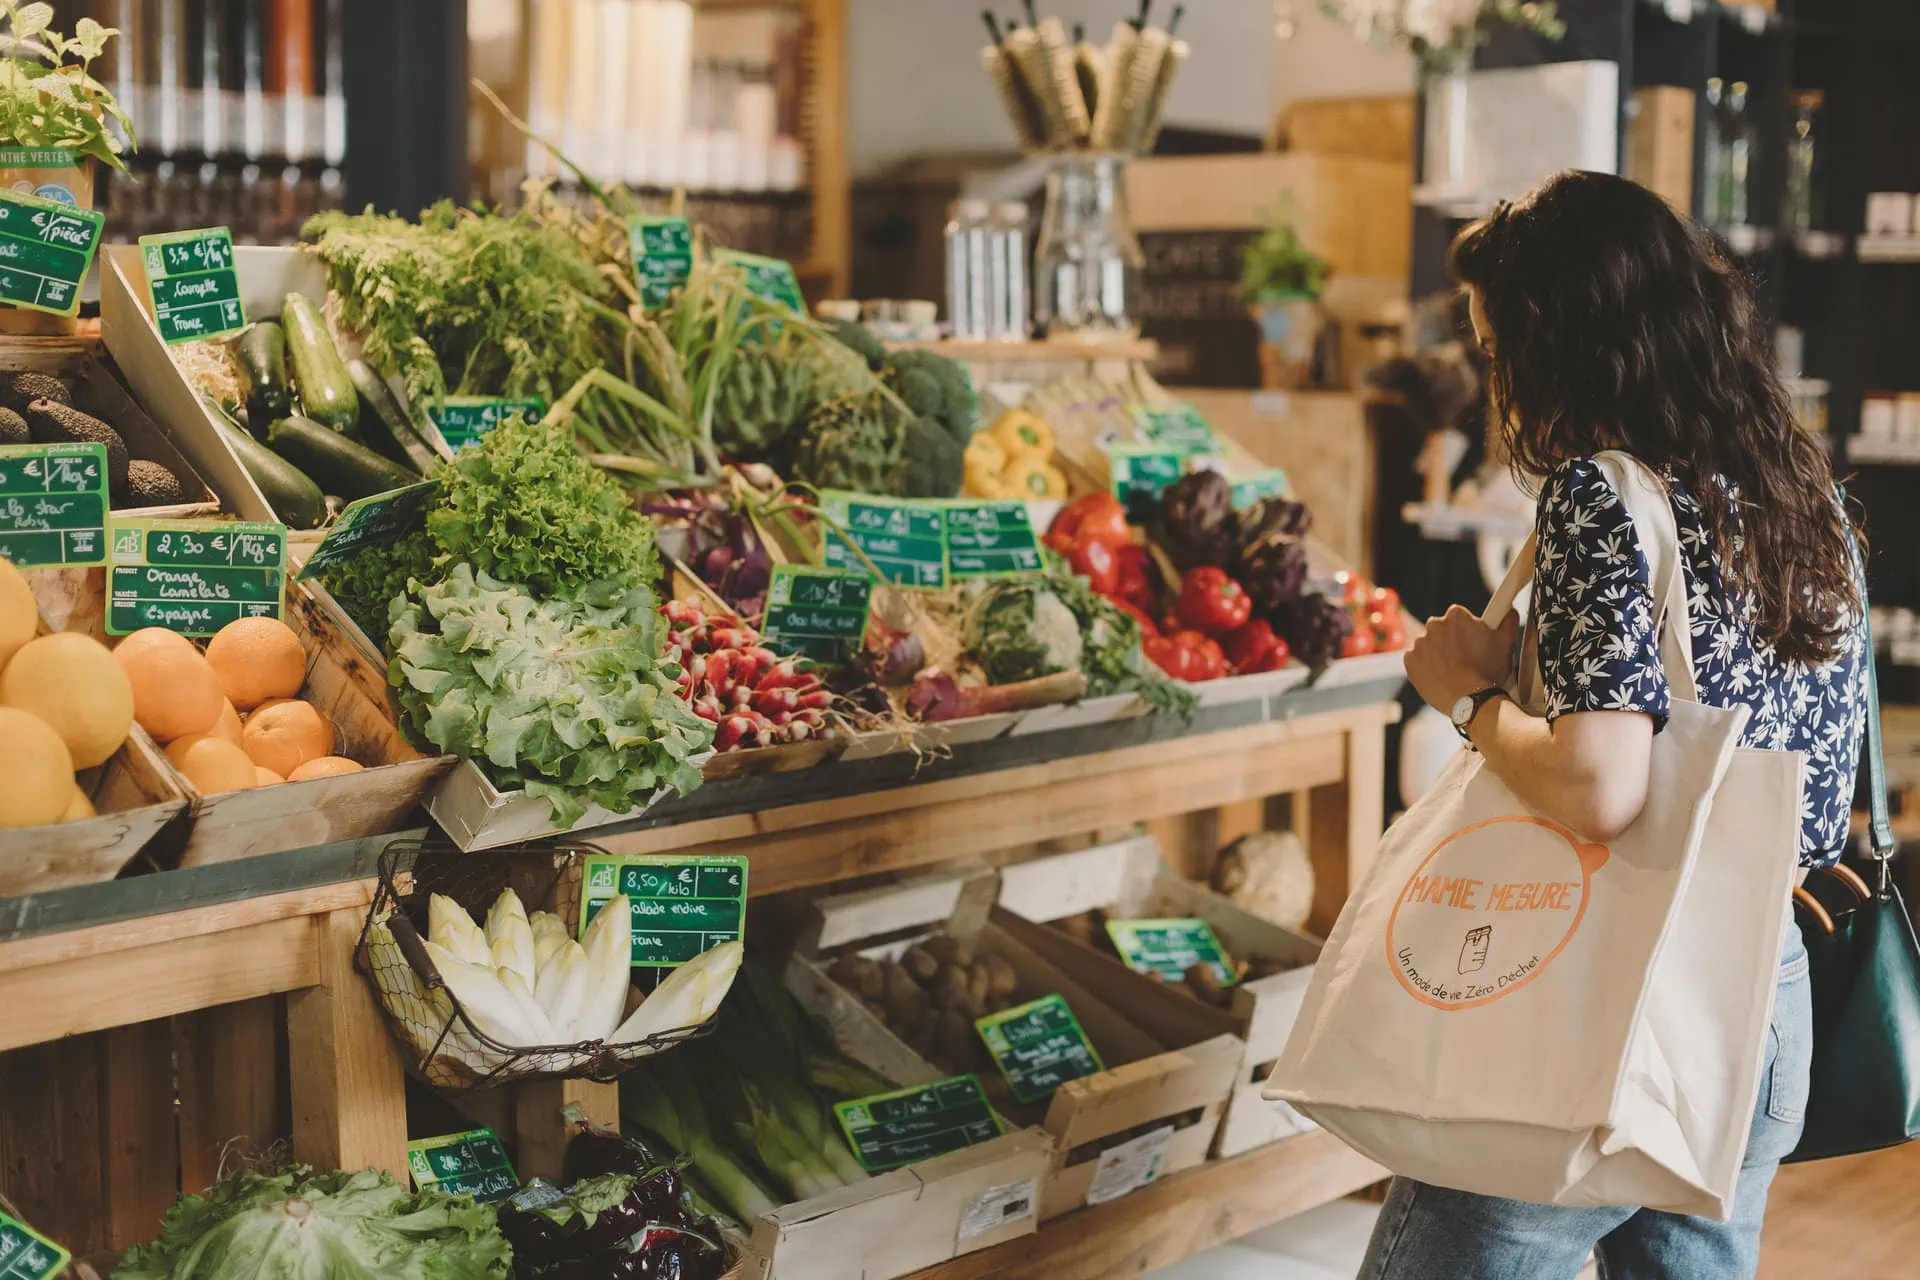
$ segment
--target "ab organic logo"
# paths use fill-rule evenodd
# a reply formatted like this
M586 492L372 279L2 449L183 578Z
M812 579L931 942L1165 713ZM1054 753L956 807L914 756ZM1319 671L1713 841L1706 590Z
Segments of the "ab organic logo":
M1389 918L1386 942L1387 960L1402 988L1422 1003L1448 1011L1482 1006L1509 995L1533 981L1573 940L1586 914L1594 875L1608 859L1606 846L1587 842L1565 827L1536 817L1509 816L1471 824L1441 840L1409 878Z

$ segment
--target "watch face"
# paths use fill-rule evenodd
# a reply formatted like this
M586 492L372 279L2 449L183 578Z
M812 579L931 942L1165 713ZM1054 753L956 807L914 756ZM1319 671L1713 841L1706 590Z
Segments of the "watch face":
M1476 703L1473 696L1469 695L1456 700L1451 712L1451 718L1456 727L1463 727L1473 719Z

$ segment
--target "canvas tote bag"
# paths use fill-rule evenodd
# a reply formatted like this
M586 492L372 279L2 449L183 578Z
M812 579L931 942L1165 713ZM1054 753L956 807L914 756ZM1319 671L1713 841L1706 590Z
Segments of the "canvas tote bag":
M1472 752L1463 752L1382 839L1375 860L1332 931L1265 1095L1289 1103L1394 1173L1459 1190L1563 1206L1634 1205L1727 1219L1756 1103L1798 845L1802 757L1738 746L1748 710L1714 708L1696 700L1687 589L1666 485L1634 458L1610 452L1597 460L1626 505L1651 568L1652 599L1622 599L1620 608L1654 608L1673 703L1667 727L1654 737L1648 803L1631 829L1603 846L1529 810ZM1494 599L1486 619L1497 624L1533 572L1529 546Z

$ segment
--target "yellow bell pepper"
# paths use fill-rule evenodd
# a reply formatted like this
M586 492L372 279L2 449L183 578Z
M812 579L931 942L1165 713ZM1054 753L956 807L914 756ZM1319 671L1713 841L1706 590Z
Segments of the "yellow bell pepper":
M1053 498L1064 499L1068 492L1067 479L1059 469L1040 457L1028 456L1014 459L1003 476L1003 487L1007 492L1007 496L1030 500Z
M1014 409L1002 414L991 429L991 434L1010 458L1031 457L1046 460L1052 457L1055 447L1054 434L1045 420L1026 410Z
M1009 460L1008 454L990 432L979 432L972 436L965 448L964 461L967 468L980 467L997 475L1004 470Z

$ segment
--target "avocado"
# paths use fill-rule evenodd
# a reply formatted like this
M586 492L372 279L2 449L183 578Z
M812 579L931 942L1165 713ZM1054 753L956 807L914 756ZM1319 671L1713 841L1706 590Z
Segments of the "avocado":
M28 425L22 417L12 409L0 406L0 445L26 444L31 441Z
M183 490L180 481L169 469L159 463L143 459L134 459L129 464L124 506L147 507L177 504L183 501ZM116 505L122 501L116 496Z
M26 415L33 441L39 443L101 443L107 450L110 491L116 494L126 492L129 457L124 441L111 426L62 402L41 398L29 402Z
M48 374L29 370L0 375L0 405L24 416L33 401L41 399L50 400L63 405L71 405L71 396L66 386L59 379Z

